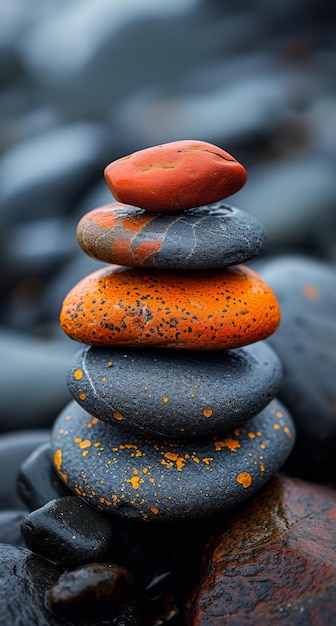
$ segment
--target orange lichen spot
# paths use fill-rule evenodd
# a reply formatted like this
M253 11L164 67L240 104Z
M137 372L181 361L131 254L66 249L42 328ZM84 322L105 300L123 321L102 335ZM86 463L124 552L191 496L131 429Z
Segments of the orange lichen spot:
M120 412L116 411L114 412L112 413L114 414L112 414L115 419L119 421L124 419L122 414Z
M214 411L210 408L205 408L205 410L204 408L202 412L204 416L204 417L208 418L212 416L213 412Z
M96 442L92 445L95 447L97 447L101 446L101 442Z
M283 428L283 430L286 434L287 436L291 437L291 432L290 430L287 426Z
M252 477L250 473L246 472L242 472L238 474L235 480L245 488L247 488L251 485L252 481Z
M54 453L54 464L56 468L59 471L61 469L62 465L62 451L61 449L57 449Z
M88 450L86 450L82 452L82 456L84 457L87 456L88 452Z
M213 457L209 457L207 458L203 458L202 461L204 463L207 465L209 465L213 459Z
M133 489L136 490L138 490L141 484L144 482L143 479L141 479L139 475L138 476L135 469L134 473L135 472L133 476L129 479L126 479L126 483L127 482L131 484Z
M200 388L199 387L199 385L195 384L194 387L196 389Z
M264 464L261 463L259 467L260 467L260 471L263 472L265 471L265 467Z
M80 369L76 369L74 373L74 377L76 380L80 380L81 379L83 375L83 371Z
M61 428L59 430L59 434L64 434L65 433L65 429Z
M276 413L276 417L278 417L280 419L284 417L283 413L281 411L277 411Z
M254 439L255 437L255 433L251 432L250 433L249 431L248 436L250 439Z
M106 382L107 379L106 376L102 376L101 379L102 382Z
M185 459L177 454L176 453L166 452L164 455L164 457L170 461L174 462L178 471L181 471L185 464Z
M144 389L144 391L147 391L148 390L148 386L145 386Z
M153 514L156 515L159 513L159 509L156 507L151 507L150 509Z
M195 393L192 393L191 396L191 398L195 398Z
M82 449L87 448L91 446L91 441L89 440L84 440L79 443L79 447Z
M233 434L238 437L240 436L240 430L239 428L235 428L233 431Z
M261 435L262 437L262 432L258 431L257 430L256 435L260 437Z
M215 449L218 451L224 448L227 448L231 450L231 451L235 451L236 449L240 448L240 442L231 438L228 438L222 441L215 442Z
M165 396L165 397L162 398L162 400L164 403L168 403L169 399L169 398Z
M263 443L261 443L260 446L261 449L265 449L266 447L267 446Z
M280 429L280 425L278 423L274 423L276 424L273 424L273 428L276 430L279 430Z
M78 396L83 402L86 398L86 395L84 391L80 391L78 392Z
M74 440L75 443L80 443L82 441L81 437L75 437Z
M302 292L304 296L310 299L316 299L320 296L319 291L317 287L311 284L306 284L302 286Z
M69 414L68 413L65 417L65 420L69 421L70 419L71 421L72 416Z
M113 362L112 361L108 361L107 363L107 367L109 368L113 366Z

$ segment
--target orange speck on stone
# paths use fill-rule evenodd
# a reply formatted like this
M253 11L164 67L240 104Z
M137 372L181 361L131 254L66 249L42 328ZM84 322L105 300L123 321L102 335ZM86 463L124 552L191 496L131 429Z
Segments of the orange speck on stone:
M74 440L75 443L79 443L83 440L79 437L75 437Z
M180 471L182 470L185 464L185 459L177 454L176 453L166 452L164 455L164 457L171 461L175 462L177 470Z
M305 284L304 286L303 284L302 291L304 296L310 299L316 299L320 296L319 291L317 287L311 284Z
M78 393L78 397L83 401L86 399L86 395L85 392L81 391Z
M250 473L246 472L242 472L237 475L236 481L240 484L245 488L249 487L251 485L252 481L252 477Z
M87 456L88 452L88 450L86 450L82 452L82 456L84 457Z
M69 414L65 416L65 419L68 420L66 421L71 420L71 415Z
M54 453L54 464L56 468L59 471L61 469L62 465L62 451L61 449L57 449Z
M153 514L156 515L159 513L159 509L156 507L151 507L150 509Z
M102 376L101 379L102 382L106 382L107 379L106 376Z
M260 437L261 435L262 437L262 432L258 431L257 430L256 435Z
M280 419L284 417L283 413L281 411L277 411L276 413L276 417Z
M240 442L231 438L227 438L226 440L220 441L215 442L215 449L218 451L224 448L227 448L231 450L231 451L235 451L236 449L240 448Z
M255 437L255 433L251 432L250 433L249 431L248 436L250 439L254 439Z
M208 418L212 416L213 412L214 411L210 408L205 408L202 412L204 416L204 417Z
M291 432L290 430L287 426L283 428L283 430L287 435L287 436L291 437Z
M212 457L207 457L209 458L203 458L202 461L204 463L207 465L209 465L213 459Z
M238 437L239 435L240 437L240 430L239 428L235 428L233 431L233 434Z
M123 419L124 419L122 414L120 412L116 411L114 412L112 413L114 414L112 414L115 419L119 421Z
M59 476L64 483L68 482L67 481L67 476L64 472L60 471L59 472Z
M140 486L144 481L137 475L135 473L135 475L130 478L131 479L126 479L126 483L127 482L131 484L133 489L136 490L138 490Z
M260 467L260 471L263 472L265 471L265 467L264 464L261 463L259 467Z
M195 398L195 393L192 393L191 396L191 398Z
M162 398L162 400L164 403L168 403L169 399L169 398L165 396L165 397Z
M266 447L267 446L263 443L261 443L260 446L261 449L265 449Z
M280 429L280 425L278 423L274 423L276 424L273 424L273 428L276 430L279 430Z
M81 369L77 369L76 371L75 369L74 376L76 380L80 380L81 379L83 375L83 371Z
M79 442L79 447L82 449L86 448L91 446L91 441L89 440L85 440L80 443Z

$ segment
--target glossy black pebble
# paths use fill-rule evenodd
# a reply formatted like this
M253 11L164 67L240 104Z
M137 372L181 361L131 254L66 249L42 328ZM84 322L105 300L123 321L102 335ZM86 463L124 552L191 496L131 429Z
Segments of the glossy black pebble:
M119 265L164 269L195 269L218 268L245 262L261 254L267 243L266 229L257 219L245 212L222 202L187 210L180 214L169 215L163 214L151 214L137 207L115 203L100 207L84 215L78 224L77 233L78 242L86 253L102 261Z
M183 442L175 440L151 439L137 436L122 429L99 420L86 412L74 401L67 405L55 422L52 434L52 445L54 452L54 464L60 476L70 488L94 506L123 518L157 521L172 521L207 516L233 507L260 489L281 466L289 455L294 443L294 425L287 411L277 400L273 400L263 411L241 428L237 428L222 436L214 436L208 439Z
M127 569L115 564L108 564L92 563L73 570L64 572L53 586L46 592L46 603L48 608L63 619L73 619L96 620L98 616L100 620L110 620L133 589L134 585L134 579Z
M72 495L72 493L60 479L55 471L52 461L52 453L50 440L37 447L21 465L17 477L17 491L22 501L30 511L41 507L51 500L60 497Z
M118 536L113 532L113 527L108 518L88 505L77 496L72 495L52 500L40 508L26 515L21 524L21 533L27 547L36 553L58 564L68 567L76 567L83 564L94 561L100 562L114 559L113 548L115 543L115 553L118 548Z
M257 343L235 350L215 352L171 350L127 350L87 347L76 353L69 365L67 380L71 395L87 412L107 422L130 428L145 435L185 439L204 437L223 432L240 425L261 411L276 395L282 380L282 369L277 354L264 342Z

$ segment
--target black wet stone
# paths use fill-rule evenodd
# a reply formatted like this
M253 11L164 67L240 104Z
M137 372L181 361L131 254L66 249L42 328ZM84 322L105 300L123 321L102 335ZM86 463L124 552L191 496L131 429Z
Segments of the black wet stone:
M177 215L158 214L154 215L136 207L120 204L106 205L84 215L78 225L77 234L79 243L86 253L104 262L130 266L164 269L192 269L221 268L239 263L243 263L261 254L266 246L267 240L266 231L262 223L247 213L222 202L194 208Z
M62 572L62 570L49 561L33 553L24 547L0 544L0 623L5 626L55 626L60 624L59 620L53 617L45 606L44 596L49 587L54 584Z
M95 509L87 505L83 500L76 496L72 495L52 500L40 508L26 515L21 524L21 533L27 547L36 553L60 565L67 567L74 567L94 561L98 562L114 560L118 551L118 535L114 532L113 527L108 518Z
M277 296L282 314L282 319L279 328L267 341L278 354L283 366L284 376L278 396L290 412L296 424L297 436L295 447L286 468L291 473L304 479L336 485L336 390L335 367L336 343L336 273L334 264L299 255L282 255L261 261L258 271Z
M133 589L134 585L134 580L131 574L123 567L113 564L92 563L73 570L64 572L53 586L46 592L46 603L48 608L63 619L75 619L94 620L98 617L102 620L110 620Z
M52 452L50 442L48 441L38 446L21 465L17 477L17 491L22 501L30 511L41 507L50 501L56 498L72 495L70 491L60 479L55 470L52 460Z
M234 350L220 352L155 350L127 350L87 347L78 352L70 362L67 377L68 387L74 399L89 413L109 423L154 436L186 439L204 437L227 431L242 424L265 408L276 395L281 385L282 369L277 355L264 341Z
M188 441L144 438L125 431L118 426L107 424L84 411L75 401L66 406L55 422L52 434L52 447L54 451L54 464L60 476L71 489L94 506L121 518L154 521L174 521L206 516L232 508L260 489L283 464L292 450L295 438L294 425L289 414L280 402L273 400L262 412L250 419L248 423L223 435L202 440Z
M36 448L50 439L50 431L46 429L26 429L0 435L0 509L23 509L23 504L16 489L17 476L21 465L25 460Z
M21 510L4 510L0 511L0 544L24 545L24 543L21 535L20 528L21 522L27 513L25 509Z

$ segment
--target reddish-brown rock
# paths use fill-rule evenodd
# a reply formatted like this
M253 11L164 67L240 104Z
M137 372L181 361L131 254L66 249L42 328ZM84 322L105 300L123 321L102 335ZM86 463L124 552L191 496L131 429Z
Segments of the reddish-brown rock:
M104 173L106 181L116 200L154 212L170 213L183 211L187 209L213 203L223 199L238 191L244 184L246 180L246 170L235 158L221 148L207 142L196 140L181 140L152 147L138 151L114 161L106 167Z
M299 480L278 475L236 515L224 521L209 535L207 545L202 545L202 553L207 556L200 583L189 602L186 622L187 626L236 626L243 624L282 626L299 626L304 625L324 626L336 624L336 490Z

